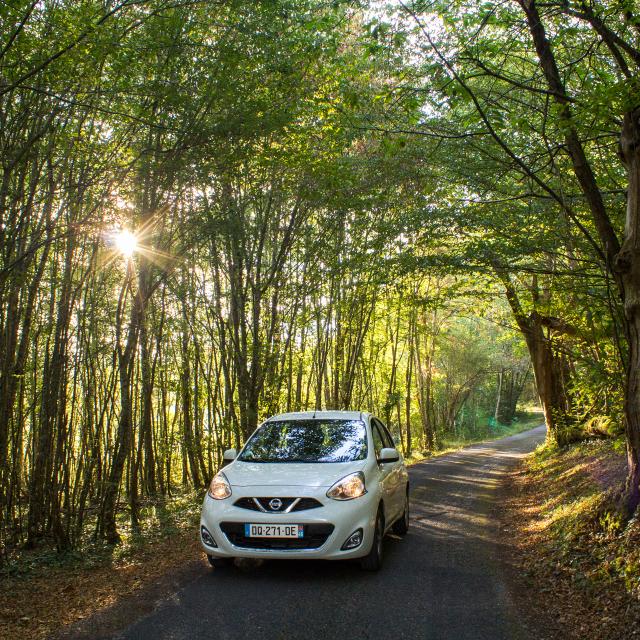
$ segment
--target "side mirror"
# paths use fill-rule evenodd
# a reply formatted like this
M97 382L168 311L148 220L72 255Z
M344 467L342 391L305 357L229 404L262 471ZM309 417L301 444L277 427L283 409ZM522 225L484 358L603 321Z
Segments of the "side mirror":
M234 460L237 456L237 451L235 448L231 448L224 451L223 456L223 460L229 462Z
M380 453L377 459L379 463L386 463L395 462L400 460L400 456L398 451L394 448L383 448Z

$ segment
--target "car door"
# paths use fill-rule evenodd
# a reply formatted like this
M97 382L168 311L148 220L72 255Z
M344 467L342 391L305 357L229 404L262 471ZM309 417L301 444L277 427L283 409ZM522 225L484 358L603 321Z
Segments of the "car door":
M390 504L392 507L392 518L397 517L402 511L404 507L404 501L405 485L403 473L403 464L400 454L398 451L400 458L397 462L387 463L384 465L389 467ZM375 420L382 438L384 446L388 448L396 448L395 444L391 435L386 427L377 417Z
M394 492L393 463L382 463L378 462L379 478L384 506L384 514L386 522L390 522L395 517ZM371 429L373 446L376 460L379 460L381 450L386 446L382 432L375 418L371 420Z

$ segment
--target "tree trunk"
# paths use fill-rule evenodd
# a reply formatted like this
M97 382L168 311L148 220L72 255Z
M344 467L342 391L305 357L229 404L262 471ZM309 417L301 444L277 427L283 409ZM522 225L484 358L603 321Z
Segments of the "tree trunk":
M103 538L110 544L117 544L120 540L116 523L118 497L126 461L130 452L133 433L133 413L131 392L135 355L138 343L140 314L143 302L137 293L133 296L128 330L124 349L120 343L122 309L127 292L131 287L133 279L133 263L130 257L127 267L127 278L120 297L116 322L117 358L120 392L120 413L114 447L113 459L104 491L101 511L98 526Z
M494 416L495 423L499 423L501 418L501 409L503 401L503 395L504 373L503 367L498 374L498 383L496 403L495 407Z
M571 412L571 402L565 386L565 377L562 370L562 364L555 356L551 340L545 336L541 315L534 311L527 315L524 311L515 288L510 278L503 270L496 268L496 272L505 287L506 296L518 325L527 345L533 368L537 391L542 405L549 436L562 446L571 441L574 418Z
M181 394L183 429L183 450L187 453L182 457L187 459L193 484L196 488L202 486L202 481L196 453L196 446L200 446L194 440L192 413L192 402L190 385L192 384L191 376L190 355L189 347L191 338L188 321L188 311L186 303L183 301L182 305L183 319L182 336L181 345L182 349L181 378Z
M621 276L624 286L624 308L627 338L629 350L626 366L626 385L624 405L628 466L628 472L625 490L625 503L630 513L634 512L640 503L640 106L625 114L620 143L620 154L628 172L628 181L627 210L624 242L616 260L616 269Z
M151 361L151 352L146 313L140 324L140 359L141 381L141 398L142 408L139 434L140 464L142 465L143 491L148 495L154 495L156 491L155 464L152 431L152 419L153 405L152 401L153 387L153 367ZM141 291L146 290L141 276L139 282L143 287ZM146 297L146 292L142 294Z
M634 105L624 116L620 142L620 156L628 172L627 210L624 241L621 246L605 206L593 172L575 127L568 97L535 0L519 0L525 14L543 73L556 101L560 106L560 116L565 132L565 144L573 165L573 170L587 202L604 251L604 256L607 268L615 280L624 308L624 327L628 350L624 407L626 439L628 458L628 473L625 490L624 502L629 512L633 513L640 503L640 280L640 152L640 106Z
M411 397L414 355L415 344L414 339L414 331L413 326L415 322L415 312L412 312L409 322L408 335L408 355L406 369L405 387L406 387L405 405L406 423L406 456L410 457L412 453L412 440L411 417Z

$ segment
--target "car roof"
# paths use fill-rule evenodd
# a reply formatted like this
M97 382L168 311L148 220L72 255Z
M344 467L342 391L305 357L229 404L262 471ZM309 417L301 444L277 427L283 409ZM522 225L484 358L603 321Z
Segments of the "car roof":
M281 421L298 420L331 419L358 420L366 421L370 414L366 412L356 411L330 410L320 410L316 411L293 412L276 415L271 417L266 421L272 421L277 420Z

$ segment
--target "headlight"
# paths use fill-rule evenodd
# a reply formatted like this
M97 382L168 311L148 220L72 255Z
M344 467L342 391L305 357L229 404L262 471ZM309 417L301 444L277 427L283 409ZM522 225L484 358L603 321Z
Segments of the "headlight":
M337 500L349 500L360 497L366 493L365 480L363 472L357 472L348 475L336 482L326 493L327 497Z
M212 480L208 492L209 496L214 499L219 500L227 498L232 495L231 487L225 475L220 471Z

